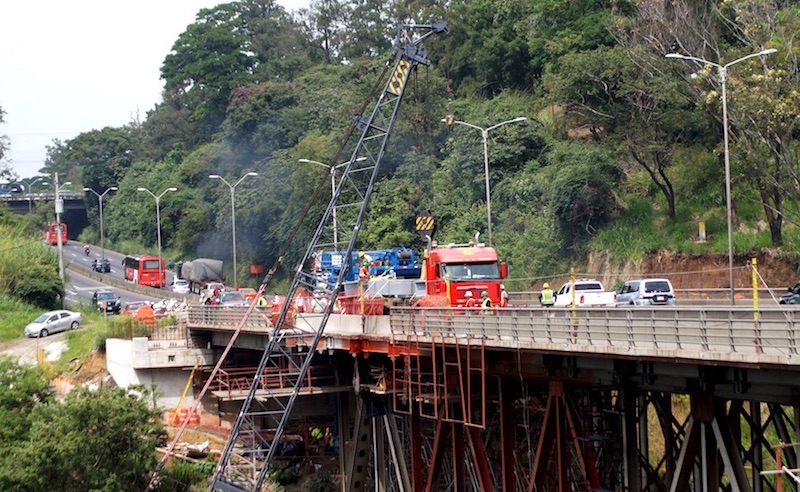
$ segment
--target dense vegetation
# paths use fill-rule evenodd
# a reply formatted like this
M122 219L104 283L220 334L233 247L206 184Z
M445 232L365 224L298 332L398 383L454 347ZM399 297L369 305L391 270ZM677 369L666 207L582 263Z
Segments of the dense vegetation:
M56 404L49 381L40 367L22 365L6 355L0 361L0 425L3 458L0 462L0 486L3 490L30 491L52 490L71 491L101 490L110 492L115 491L145 490L149 475L158 460L153 448L165 435L159 411L153 408L151 394L142 388L131 390L102 388L98 390L78 389L68 394L61 404Z
M411 80L360 238L360 247L423 246L413 234L414 215L426 209L438 218L437 240L462 242L487 228L481 133L465 126L440 123L445 114L484 128L523 115L529 120L493 129L488 141L494 244L523 288L537 277L563 272L590 253L606 252L614 263L638 259L659 248L724 252L727 247L720 75L712 65L663 57L671 51L724 64L771 47L778 53L742 60L726 72L732 194L735 217L734 247L738 255L769 246L797 251L798 193L798 57L792 40L800 25L800 7L791 2L741 0L689 2L529 0L414 0L374 1L314 0L309 8L292 15L271 0L241 0L201 11L176 41L163 61L164 98L142 121L89 131L65 142L55 140L43 171L99 191L119 186L104 202L106 242L123 251L137 252L155 245L153 198L136 190L142 186L157 194L171 185L179 189L162 197L163 246L171 258L231 257L229 189L208 175L219 174L232 183L251 170L260 176L243 181L236 191L238 275L243 279L250 263L272 265L317 186L327 189L328 171L297 159L333 162L353 115L375 104L369 93L388 57L397 22L446 20L450 33L425 42L433 65L419 69ZM316 203L286 253L286 264L293 266L326 203ZM701 221L712 241L700 246L694 242ZM96 197L88 195L91 222L98 225Z

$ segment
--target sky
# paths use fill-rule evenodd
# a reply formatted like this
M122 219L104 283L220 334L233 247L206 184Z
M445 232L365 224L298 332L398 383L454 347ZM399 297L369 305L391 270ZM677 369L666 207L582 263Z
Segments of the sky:
M161 64L180 34L194 21L199 10L227 2L223 0L138 0L125 2L106 0L7 0L0 14L0 107L5 113L0 134L8 137L10 146L6 161L19 178L36 176L44 164L47 146L57 139L63 142L85 132L106 127L119 127L135 120L144 121L147 112L160 102L163 82L160 78ZM293 11L308 5L308 0L277 0L286 10Z

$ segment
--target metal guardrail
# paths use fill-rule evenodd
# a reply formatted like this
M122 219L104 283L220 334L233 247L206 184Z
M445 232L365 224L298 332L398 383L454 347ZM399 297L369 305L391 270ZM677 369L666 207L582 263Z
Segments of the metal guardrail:
M249 307L219 306L193 305L188 307L186 314L188 327L221 330L232 330L236 328L246 313ZM250 332L271 333L273 324L271 319L272 311L271 306L268 310L262 311L257 308L252 311L246 320L242 330Z
M389 316L366 316L382 323L361 324L359 316L349 315L352 323L328 323L324 334L330 337L359 335L365 337L389 338L397 345L438 340L456 344L474 340L491 347L512 350L539 350L639 357L695 360L753 364L800 365L800 310L792 307L772 307L756 310L746 307L688 306L684 307L633 307L568 309L518 308L497 309L494 315L467 314L463 309L439 308L392 308ZM244 315L247 307L190 306L187 313L187 327L233 331ZM271 312L253 311L247 321L244 330L270 334L269 319Z
M394 340L404 342L433 339L454 340L471 338L483 340L486 345L517 349L542 349L575 352L615 354L642 357L752 363L762 363L798 365L800 341L800 310L776 308L767 308L757 311L742 307L697 307L675 308L622 307L616 308L554 309L504 309L493 315L464 315L457 310L397 308L391 310L391 335Z

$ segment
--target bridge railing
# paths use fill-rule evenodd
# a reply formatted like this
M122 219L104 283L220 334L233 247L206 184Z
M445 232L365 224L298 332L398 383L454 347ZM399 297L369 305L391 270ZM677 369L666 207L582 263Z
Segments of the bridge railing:
M390 326L392 339L398 343L435 339L450 340L454 343L466 338L482 339L486 345L512 349L540 349L575 352L619 354L630 356L662 357L752 363L800 364L798 355L800 312L792 309L770 308L756 311L742 307L698 307L676 308L621 307L617 308L596 308L572 309L512 308L495 310L495 315L466 314L463 310L435 308L394 308L391 312Z
M236 328L247 312L248 307L219 306L194 305L188 307L186 315L187 317L187 326L191 328L203 328L208 329L231 330ZM252 311L247 318L243 327L244 331L256 331L266 333L271 329L272 325L269 319L271 315L271 311L260 311L256 309Z

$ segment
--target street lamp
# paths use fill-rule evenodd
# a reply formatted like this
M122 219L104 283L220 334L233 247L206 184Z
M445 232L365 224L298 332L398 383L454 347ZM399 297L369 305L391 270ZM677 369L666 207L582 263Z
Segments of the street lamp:
M236 236L235 215L235 189L247 176L258 176L257 172L249 172L239 178L239 179L236 183L232 185L219 175L213 174L208 177L212 179L218 179L229 187L231 196L231 210L232 232L232 243L233 265L233 273L234 289L238 289L237 274Z
M54 175L54 192L55 203L54 207L57 227L57 251L58 257L59 277L63 285L65 278L64 271L63 252L62 225L60 216L63 211L63 202L60 197L59 192L59 184L58 175L57 171ZM69 181L62 184L66 186L73 184ZM62 308L63 306L63 297L62 299Z
M454 119L453 115L449 115L441 121L450 126L457 123L480 131L481 133L484 151L484 165L487 209L488 235L488 243L491 248L492 244L492 230L491 213L490 190L489 176L488 157L488 146L487 141L489 131L507 124L525 121L527 117L519 117L496 124L487 128L483 128L475 125Z
M105 195L111 191L115 191L118 190L118 187L114 186L106 189L103 193L99 194L91 188L85 187L84 186L83 191L91 192L98 197L99 203L100 227L101 251L101 260L105 259L104 246L104 230L103 207L103 199Z
M337 165L330 165L317 161L306 159L299 159L299 162L304 163L311 163L319 165L329 169L329 173L331 178L331 190L332 198L335 194L336 186L335 174L335 170L346 165L351 161L347 161ZM337 230L338 228L336 214L336 208L335 205L332 212L333 232L333 236L334 250L338 250L338 239ZM354 161L358 162L366 160L368 157L359 157Z
M32 204L33 184L34 184L44 179L47 179L43 176L40 176L28 183L28 187L29 187L28 191L29 205L29 214L32 210ZM45 182L42 182L41 185L44 186L49 186L49 183Z
M676 53L665 54L665 58L691 60L716 67L718 71L721 88L721 95L723 114L724 163L725 169L725 183L727 218L727 232L728 252L729 274L729 293L731 305L735 305L735 298L733 273L732 217L731 184L730 172L729 139L727 109L726 85L727 69L733 65L751 58L775 53L778 49L765 49L765 50L742 57L724 65L703 59L698 57L683 55Z
M177 187L170 187L166 189L160 194L156 195L146 188L141 187L137 188L137 192L146 192L152 196L155 199L157 215L157 236L158 246L159 268L159 285L161 286L162 279L164 274L163 268L161 236L160 213L160 199L168 192L173 192L177 191Z

